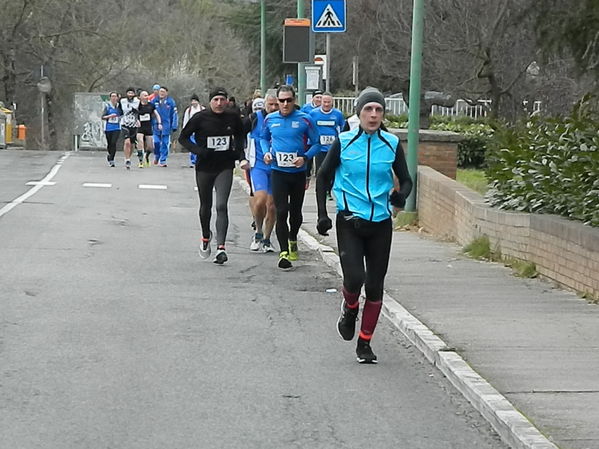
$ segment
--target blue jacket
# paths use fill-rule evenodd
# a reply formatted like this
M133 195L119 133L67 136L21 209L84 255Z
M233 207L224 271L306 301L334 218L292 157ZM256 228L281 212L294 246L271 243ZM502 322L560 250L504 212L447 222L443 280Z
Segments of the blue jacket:
M318 131L312 119L309 115L294 109L288 116L282 116L278 111L267 115L264 121L261 137L262 152L269 152L273 155L272 169L292 173L306 171L307 163L299 168L289 165L294 156L303 156L310 159L320 151L319 136ZM307 142L313 142L310 146Z
M335 139L339 134L345 125L345 120L341 111L335 108L331 109L328 113L323 112L321 107L313 109L310 113L310 115L314 121L318 129L320 136L321 152L327 152Z
M395 162L397 148L401 149L398 137L388 132L380 131L370 135L358 128L339 135L340 153L340 162L336 169L333 187L333 191L338 211L346 211L365 220L379 222L389 218L391 214L392 207L389 201L389 193L394 186L392 166Z
M162 126L162 130L159 130L156 122L153 123L153 132L157 135L169 135L176 131L178 127L178 115L176 103L171 97L166 97L164 101L162 101L158 98L154 98L152 101L161 118Z

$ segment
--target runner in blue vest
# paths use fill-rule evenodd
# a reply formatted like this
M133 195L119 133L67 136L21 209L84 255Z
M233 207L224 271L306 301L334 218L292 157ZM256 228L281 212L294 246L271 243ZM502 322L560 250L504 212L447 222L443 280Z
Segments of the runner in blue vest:
M264 152L261 147L260 138L266 115L278 110L278 103L275 94L271 93L263 100L259 98L253 100L252 105L254 111L249 117L251 129L249 135L247 151L251 167L250 172L251 187L254 195L251 204L252 213L255 221L256 231L250 245L250 250L255 251L261 250L266 253L274 251L270 238L276 219L275 208L272 194L271 175L271 165L264 163Z
M319 135L315 125L309 115L295 109L295 92L292 86L284 85L277 88L277 100L279 104L279 111L270 114L265 118L261 140L261 146L264 153L264 162L272 167L271 180L272 190L276 213L276 232L281 251L279 256L278 267L282 269L288 269L292 267L291 261L298 260L297 236L303 220L302 213L306 182L306 162L320 151ZM308 142L313 143L309 147Z
M394 134L381 130L385 109L385 102L382 93L374 88L367 88L358 96L356 109L361 125L354 130L341 133L331 147L317 177L318 232L323 235L333 226L326 209L326 192L334 178L333 191L337 204L336 230L340 260L343 272L343 292L342 312L337 323L337 330L344 340L352 340L355 333L355 324L358 316L360 291L364 285L366 298L363 309L361 327L356 349L357 359L359 363L378 363L370 345L382 305L384 281L388 266L392 235L392 207L402 208L412 188L412 183L400 141ZM399 191L394 188L394 173L399 180Z
M105 134L107 142L107 161L110 167L115 167L115 163L114 160L116 152L116 146L121 132L120 119L122 112L119 106L118 92L111 92L109 102L105 106L102 115L102 120L106 121L105 130Z

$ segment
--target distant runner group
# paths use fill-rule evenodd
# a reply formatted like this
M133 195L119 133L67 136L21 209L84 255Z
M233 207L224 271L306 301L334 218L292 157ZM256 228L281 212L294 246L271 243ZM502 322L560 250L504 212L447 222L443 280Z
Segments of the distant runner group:
M356 352L359 363L377 363L370 344L382 306L383 290L391 246L393 209L403 208L413 185L399 138L384 129L385 100L381 92L374 88L366 88L355 101L355 114L346 121L341 111L333 107L333 96L328 92L315 91L311 102L299 108L293 86L283 85L263 96L255 95L244 115L232 103L226 88L218 87L210 90L208 106L204 108L195 94L183 116L183 127L177 141L190 152L190 166L194 167L200 205L199 212L201 231L199 256L206 260L212 253L212 239L216 240L214 263L221 265L228 261L226 242L228 227L228 203L235 165L245 172L250 189L250 207L255 231L249 246L250 251L274 252L271 235L274 228L279 248L278 269L288 271L299 258L297 236L303 220L302 212L305 193L309 185L313 162L317 179L318 233L326 236L334 224L328 215L327 200L334 199L337 208L336 233L343 275L342 308L337 324L338 333L346 341L354 338L361 291L364 285L365 298ZM130 169L132 150L136 148L140 168L149 166L153 154L153 164L166 167L173 133L178 129L177 107L164 86L155 85L153 95L128 88L126 97L121 99L113 91L101 117L106 121L107 161L113 167L119 133L124 139L125 168ZM216 236L211 232L212 206L216 211Z

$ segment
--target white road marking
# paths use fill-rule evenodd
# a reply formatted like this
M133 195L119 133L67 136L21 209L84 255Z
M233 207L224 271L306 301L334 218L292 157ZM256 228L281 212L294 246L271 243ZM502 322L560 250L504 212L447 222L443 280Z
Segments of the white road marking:
M167 186L165 185L153 185L141 184L137 186L140 189L159 190L167 190Z
M0 217L4 215L14 208L18 205L22 203L40 190L56 175L66 159L70 156L70 152L66 152L56 163L45 177L35 185L28 191L22 195L12 201L0 209Z
M112 186L112 184L108 183L83 183L82 186L85 187L104 188L111 188Z
M56 182L52 182L34 181L29 181L31 182L27 182L26 185L31 186L39 185L46 186L52 186L56 184Z

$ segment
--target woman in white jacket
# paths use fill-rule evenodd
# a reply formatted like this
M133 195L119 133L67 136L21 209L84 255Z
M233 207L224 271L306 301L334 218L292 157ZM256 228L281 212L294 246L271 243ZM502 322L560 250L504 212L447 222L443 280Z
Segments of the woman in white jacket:
M185 109L183 117L183 129L187 123L192 116L201 111L205 109L199 102L199 98L196 94L192 94L190 101L190 105ZM190 162L190 167L193 168L195 167L197 156L196 154L189 152ZM190 140L194 141L194 136L191 136Z

